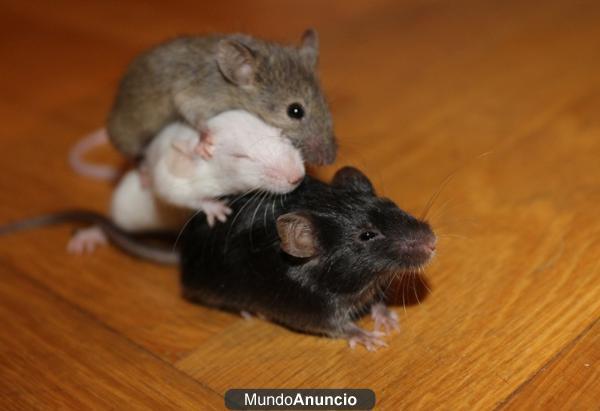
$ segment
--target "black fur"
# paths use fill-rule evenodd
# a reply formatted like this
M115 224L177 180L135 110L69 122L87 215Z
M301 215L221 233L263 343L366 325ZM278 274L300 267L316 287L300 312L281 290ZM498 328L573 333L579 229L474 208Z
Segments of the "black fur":
M235 311L244 310L261 314L274 321L296 330L332 336L344 336L357 317L382 297L380 291L389 284L394 274L422 266L431 256L423 244L433 244L435 237L428 224L418 220L401 210L390 200L376 196L368 179L356 169L343 168L329 185L309 177L292 193L284 196L272 196L265 198L255 194L246 196L233 203L233 213L226 222L210 229L203 215L194 218L182 234L181 279L185 296L194 301ZM301 259L292 257L282 252L276 228L276 218L284 214L299 211L307 213L316 229L317 254L314 258ZM377 235L365 242L359 236L367 231Z

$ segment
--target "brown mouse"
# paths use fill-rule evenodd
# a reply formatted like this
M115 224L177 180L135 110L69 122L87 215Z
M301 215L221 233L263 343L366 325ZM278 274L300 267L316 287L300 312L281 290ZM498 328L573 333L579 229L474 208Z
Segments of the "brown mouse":
M199 154L210 158L211 152L210 130L206 126L206 121L215 115L230 109L243 109L257 116L267 123L282 130L299 149L308 163L317 165L330 164L335 160L337 149L330 110L320 86L316 71L318 56L318 37L316 31L309 29L304 33L300 47L286 46L240 34L180 37L157 46L140 55L130 65L120 83L114 104L108 118L107 130L111 140L119 151L131 158L141 158L145 147L164 125L175 120L183 119L201 132L205 146L199 148Z

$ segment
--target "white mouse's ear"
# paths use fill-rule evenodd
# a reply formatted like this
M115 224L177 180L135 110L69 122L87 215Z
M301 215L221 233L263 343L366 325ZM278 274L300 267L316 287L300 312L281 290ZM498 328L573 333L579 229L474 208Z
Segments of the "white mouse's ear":
M303 34L299 51L301 56L309 66L313 68L317 65L318 61L319 51L319 39L316 30L312 29L307 29Z
M371 194L375 194L373 186L368 177L359 170L353 167L347 166L338 170L335 174L332 181L332 185L337 186L350 188L354 190Z
M281 241L281 247L284 252L292 256L300 258L309 258L315 256L318 251L318 246L315 228L310 218L306 213L298 212L292 212L279 216L276 222L277 231Z
M244 45L236 41L230 40L221 40L218 45L216 58L219 69L226 79L235 84L241 86L251 86L254 82L256 67L256 59L251 50Z

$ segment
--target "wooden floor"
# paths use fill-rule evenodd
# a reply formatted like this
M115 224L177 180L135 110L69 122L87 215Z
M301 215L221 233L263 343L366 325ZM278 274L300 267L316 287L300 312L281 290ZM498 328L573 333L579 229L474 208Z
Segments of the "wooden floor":
M105 211L112 187L74 175L66 163L67 150L81 135L103 124L120 74L133 55L158 41L183 33L237 30L284 42L296 42L304 28L314 25L321 35L321 76L333 110L342 153L336 166L317 172L328 177L338 165L355 164L369 173L379 191L417 215L451 175L428 216L439 237L439 253L422 280L430 291L417 282L398 287L407 307L398 306L403 329L389 338L390 347L375 353L349 349L345 342L297 334L259 320L250 320L187 303L180 297L176 270L137 261L107 247L88 257L67 256L64 246L73 227L54 227L0 239L0 408L222 409L224 392L231 387L368 387L377 393L377 409L555 409L600 410L600 1L438 1L434 0L320 1L158 1L34 2L3 0L0 5L0 222L75 206ZM120 164L119 156L108 147L95 152L93 158Z

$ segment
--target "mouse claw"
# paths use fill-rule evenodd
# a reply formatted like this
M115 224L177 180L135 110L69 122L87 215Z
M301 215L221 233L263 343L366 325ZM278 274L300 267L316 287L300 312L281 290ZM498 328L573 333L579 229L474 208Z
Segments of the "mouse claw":
M80 255L85 253L90 254L94 252L98 245L104 245L108 243L108 239L100 227L92 226L78 231L72 236L67 245L67 249L68 253L73 254Z
M231 214L232 210L227 206L225 202L215 199L202 199L199 204L199 208L206 214L208 225L211 227L213 227L217 220L223 223L227 221L227 216Z
M355 349L358 344L363 345L368 351L372 352L376 351L380 348L389 346L382 338L386 334L378 331L368 331L364 330L353 324L352 323L352 327L348 331L346 337L348 341L348 344L351 349Z
M213 157L214 149L214 143L212 135L209 130L203 129L199 131L200 136L198 143L194 149L194 152L199 156L205 160L209 160Z
M371 316L374 321L374 331L379 332L383 327L384 334L386 335L400 328L399 323L398 315L393 311L389 310L383 303L376 303L371 306Z

